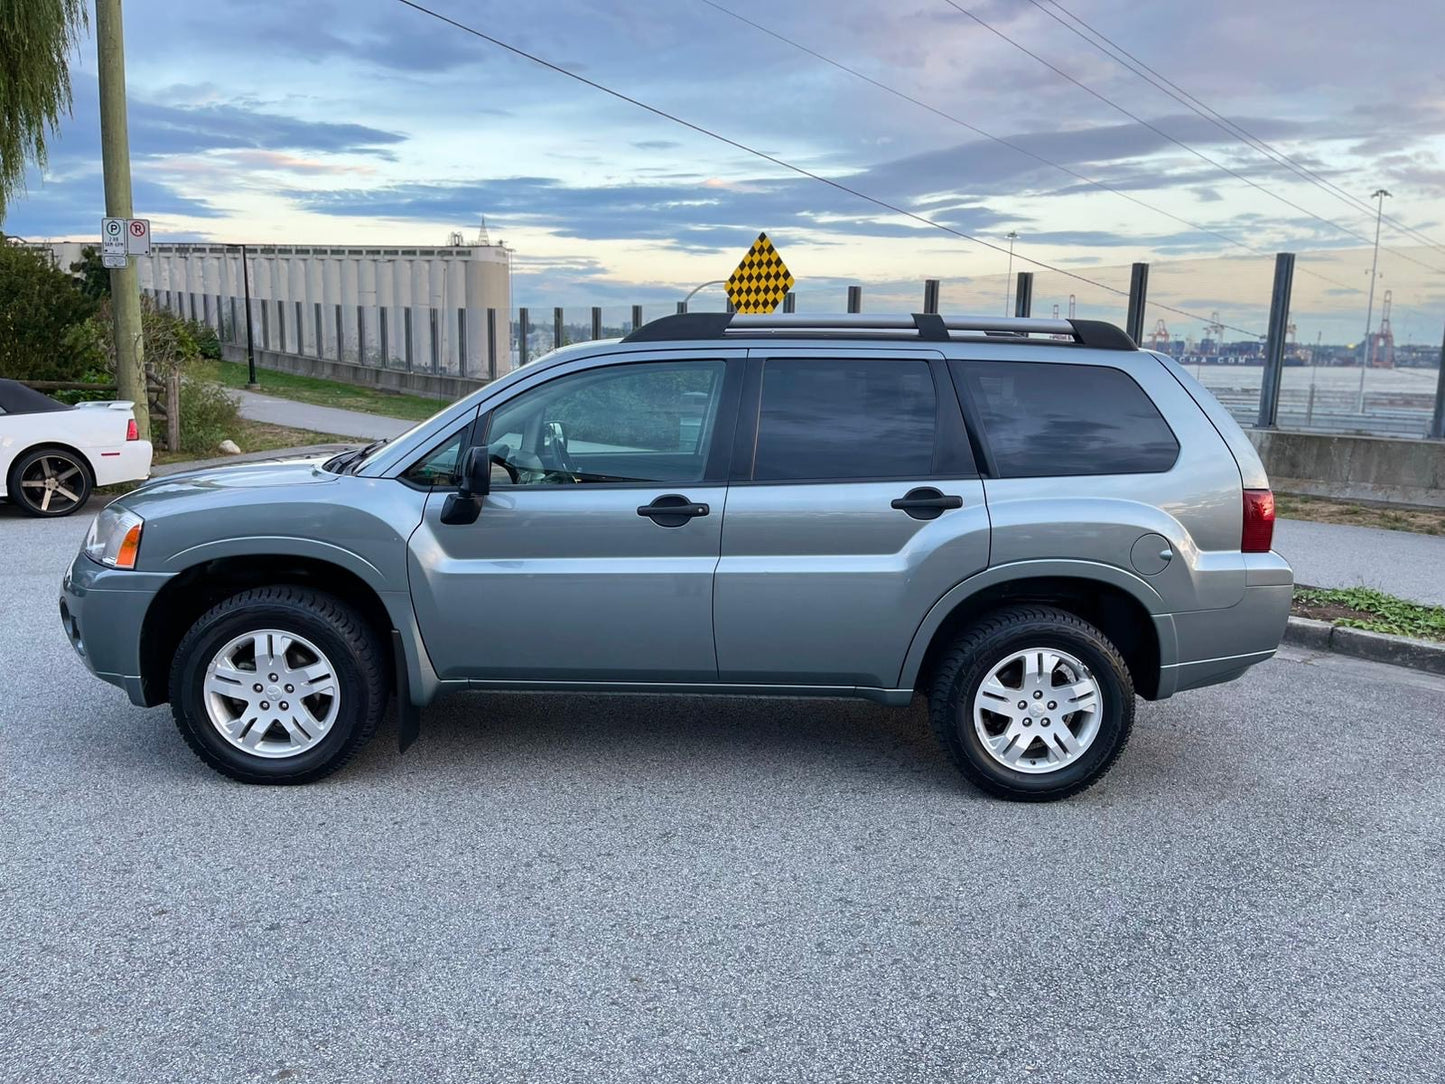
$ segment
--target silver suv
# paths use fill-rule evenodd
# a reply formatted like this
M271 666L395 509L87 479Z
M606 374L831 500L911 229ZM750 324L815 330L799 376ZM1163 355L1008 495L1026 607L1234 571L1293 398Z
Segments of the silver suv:
M1274 654L1287 620L1292 570L1271 548L1274 500L1252 445L1214 398L1168 357L1141 350L1117 327L1093 321L940 317L685 314L654 321L621 340L564 347L457 402L398 438L332 458L235 466L154 480L106 507L64 579L60 615L87 667L146 707L169 701L182 736L207 764L245 783L305 783L336 771L374 734L395 691L402 749L417 736L419 710L445 690L571 690L855 697L903 707L921 692L941 743L967 778L993 795L1026 801L1066 797L1096 781L1126 744L1137 694L1149 700L1233 678Z

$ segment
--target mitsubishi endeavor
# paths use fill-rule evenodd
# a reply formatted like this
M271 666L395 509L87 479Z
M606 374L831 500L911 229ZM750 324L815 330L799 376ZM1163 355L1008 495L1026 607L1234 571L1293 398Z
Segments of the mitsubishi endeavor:
M403 750L417 735L419 710L444 691L472 689L860 697L899 707L926 696L933 729L962 774L992 795L1025 801L1064 798L1097 781L1126 745L1138 696L1151 700L1234 678L1274 654L1287 622L1293 573L1271 549L1274 504L1259 456L1225 409L1178 365L1104 322L1023 318L712 313L666 316L615 340L566 346L489 384L395 439L333 456L216 468L152 480L103 509L64 579L60 610L66 632L87 667L144 707L169 702L181 735L202 761L244 783L308 783L338 770L373 736L394 693Z

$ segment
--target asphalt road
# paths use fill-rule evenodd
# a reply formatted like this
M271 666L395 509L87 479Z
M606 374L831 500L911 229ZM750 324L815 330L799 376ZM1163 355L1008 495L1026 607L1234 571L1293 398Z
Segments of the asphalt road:
M1142 707L1132 743L1108 779L1078 799L1045 807L998 803L968 788L931 742L922 712L843 703L467 694L428 710L420 743L399 759L391 728L340 777L303 789L245 788L209 772L182 745L165 710L141 711L86 673L63 639L54 610L59 578L87 524L84 518L38 524L0 508L0 674L0 1079L7 1081L1044 1081L1440 1081L1445 1060L1445 862L1445 682L1364 663L1291 653L1237 683Z

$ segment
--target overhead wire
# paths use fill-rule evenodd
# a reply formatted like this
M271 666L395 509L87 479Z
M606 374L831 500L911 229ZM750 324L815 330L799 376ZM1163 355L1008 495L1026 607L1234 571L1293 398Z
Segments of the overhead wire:
M1267 257L1271 254L1209 227L1200 225L1148 202L1105 182L1094 179L1067 166L1051 160L1007 138L996 135L960 117L898 89L733 10L715 0L699 0L704 4L829 65L861 80L891 95L921 108L978 135L1093 186L1112 193L1148 210L1158 213L1199 232L1209 234L1256 256ZM1362 289L1308 268L1300 267L1300 271L1340 288L1363 293Z
M629 95L446 15L415 0L394 0L399 4L545 68L654 115L799 175L898 215L1003 254L1009 254L1008 249L799 166ZM1118 296L1127 297L1129 292L1015 251L1014 259L1059 274ZM1152 303L1158 308L1198 321L1207 322L1201 315L1163 304ZM1231 325L1223 325L1231 330L1256 338L1262 337L1259 333Z
M1070 26L1040 0L1029 0L1040 10L1103 53L1232 136L1271 158L1354 209L1374 217L1377 208L1294 158L1211 107L1055 0L1048 2L1077 26ZM1398 232L1445 253L1445 245L1385 213L1381 218Z
M1237 170L1209 156L1165 131L1062 69L953 0L943 0L944 3L1052 71L1059 76L1138 124L1203 161L1299 212L1355 239L1366 245L1372 245L1371 239L1312 211L1261 184ZM1434 271L1445 273L1445 269L1439 268L1392 249L1394 255Z

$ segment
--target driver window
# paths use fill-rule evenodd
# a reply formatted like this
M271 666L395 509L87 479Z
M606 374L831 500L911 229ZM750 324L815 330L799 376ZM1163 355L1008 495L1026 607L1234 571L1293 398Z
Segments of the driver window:
M723 360L621 364L572 374L526 391L493 412L487 439L494 486L623 483L687 483L703 479L725 372Z

